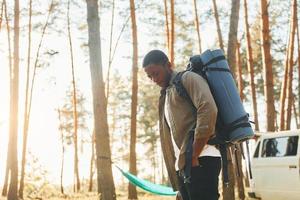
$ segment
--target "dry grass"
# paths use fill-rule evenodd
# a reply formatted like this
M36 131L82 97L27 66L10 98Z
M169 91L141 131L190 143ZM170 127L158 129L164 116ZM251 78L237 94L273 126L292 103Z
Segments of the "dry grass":
M61 196L49 198L42 198L44 197L36 198L26 198L23 200L97 200L99 199L96 193L88 193L84 194L78 194L66 195L65 197ZM145 194L143 193L138 195L139 200L175 200L175 197L171 197L157 196L149 194ZM125 194L118 194L117 196L117 200L128 200L127 195ZM0 197L0 200L6 200L6 198L2 197ZM251 200L250 198L246 198L246 200ZM220 200L222 200L221 197Z
M37 195L37 196L32 195L32 197L28 197L23 200L98 200L99 198L96 192L92 192L70 193L67 195L61 195L57 190L53 193L52 194L48 194L49 191L50 193L50 190L46 190L48 191L46 196ZM140 190L138 190L138 199L141 200L175 200L174 196L169 197L153 195L149 193L146 193ZM117 200L128 200L127 195L127 191L123 190L117 190ZM0 195L0 200L4 200L8 199L5 197L1 197ZM252 199L246 197L246 199L244 200L250 200ZM238 195L236 194L236 199L240 199L237 197ZM219 200L223 200L221 196ZM221 190L219 194L222 194ZM247 194L247 191L245 191L245 194Z
M42 197L40 196L36 198L32 197L30 198L26 198L23 200L97 200L99 199L97 194L95 193L78 193L80 194L75 194L67 195L63 196L58 194L57 195L56 197ZM174 197L169 197L157 196L149 194L140 193L138 196L139 200L171 200L176 198ZM128 194L123 193L119 194L117 194L117 200L128 200L127 195ZM0 197L0 200L5 200L8 198L4 197Z

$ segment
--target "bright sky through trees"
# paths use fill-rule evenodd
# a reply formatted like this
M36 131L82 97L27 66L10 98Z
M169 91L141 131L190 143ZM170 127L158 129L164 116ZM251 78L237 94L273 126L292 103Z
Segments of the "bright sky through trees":
M43 167L49 171L49 180L54 183L59 183L61 151L60 137L58 129L59 124L58 119L57 108L62 106L64 102L66 91L71 83L71 70L69 56L69 50L66 32L66 15L62 13L56 23L52 24L46 33L42 47L44 54L46 49L60 52L52 57L43 54L41 60L48 63L49 66L37 70L37 73L33 98L28 141L28 151L38 158ZM90 76L87 48L80 46L87 43L87 30L79 30L75 22L86 26L86 7L84 1L79 1L79 6L71 5L71 27L74 51L75 75L77 82L77 86L87 99L86 106L88 111L92 111ZM8 134L9 90L9 82L8 77L9 72L7 56L7 37L4 24L2 24L2 29L0 33L0 142L0 186L4 180ZM125 76L130 76L131 70L131 48L130 21L120 40L113 63L113 71L117 70ZM161 48L161 46L156 46L150 45L153 41L151 36L156 29L150 30L142 15L152 15L150 10L141 5L137 12L137 22L139 50L140 59L147 51L153 48ZM27 28L24 28L21 38L20 47L20 103L19 132L22 133L22 118L24 109L23 104L25 85L25 81L27 38ZM110 8L103 8L100 18L101 22L101 29L102 55L104 71L105 76L108 63L108 54L110 18ZM200 25L202 41L202 49L212 48L216 43L217 33L214 18L210 16L210 21L200 21ZM86 146L83 152L79 156L79 167L81 172L81 176L88 179L90 154L90 146ZM73 153L71 148L68 148L65 158L65 184L71 184L73 181ZM113 45L116 41L125 20L125 17L116 16L115 21ZM249 19L251 25L257 12L258 0L254 1L249 1L249 8L251 8ZM36 49L40 38L40 31L34 30L32 38L33 43L32 50L33 60L36 53ZM210 0L206 0L198 4L199 9L198 14L200 16L213 5ZM46 12L47 7L51 0L39 0L41 6L36 6L32 9L39 9L42 13ZM229 17L221 19L224 39L227 40L227 35L228 28L225 28L229 22ZM130 13L125 11L129 6L129 2L122 1L118 7L118 12L122 11L127 17ZM219 0L219 9L223 9L229 11L230 1L225 1ZM186 1L190 3L181 9L191 13L188 18L193 18L192 5L192 1ZM145 150L142 144L137 144L137 153L141 155L145 155ZM19 134L19 163L21 160L21 156L22 136ZM87 123L90 135L93 129L91 118L90 116ZM117 184L121 177L114 167L115 180ZM58 7L65 13L66 13L67 6L59 3ZM38 19L40 23L44 23L46 17L42 14ZM181 44L176 44L175 49L175 61L181 55L176 55L176 48L179 49ZM25 27L27 23L27 16L22 19L21 24ZM53 29L60 29L65 33L60 34L56 33ZM21 1L21 8L26 7L27 1ZM157 26L157 31L163 33L164 27L163 25L160 30ZM196 39L196 31L190 35ZM26 10L22 9L22 14L27 15ZM243 12L241 8L240 17L243 18ZM162 35L159 40L165 40L164 36ZM196 53L197 49L195 46L193 53ZM9 1L9 7L12 8L11 2ZM175 34L179 33L180 30L176 30ZM243 27L241 21L239 27ZM138 63L141 65L141 58ZM175 6L175 10L180 8ZM139 6L139 0L136 5ZM129 84L128 91L131 88ZM258 103L262 103L261 99ZM247 112L251 112L250 108ZM114 149L112 153L114 156Z

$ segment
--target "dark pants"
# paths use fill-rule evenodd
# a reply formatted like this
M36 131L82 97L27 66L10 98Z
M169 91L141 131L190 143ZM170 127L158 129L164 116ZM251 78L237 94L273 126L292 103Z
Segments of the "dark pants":
M181 173L176 173L179 181L179 190L181 194L183 200L218 200L219 196L218 187L218 178L221 168L221 157L213 157L205 156L199 158L199 166L192 167L191 176L191 183L184 183L183 177L179 175Z

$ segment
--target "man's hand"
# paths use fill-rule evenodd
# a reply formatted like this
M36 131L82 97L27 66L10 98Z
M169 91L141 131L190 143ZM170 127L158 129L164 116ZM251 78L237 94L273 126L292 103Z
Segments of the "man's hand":
M204 147L206 145L209 138L198 138L200 139L195 139L193 143L193 147L192 162L192 166L195 167L193 166L198 166L199 164L198 158Z
M176 195L176 200L182 200L182 197L180 192L178 191Z
M192 160L192 167L194 167L199 166L199 162L198 157L193 157Z

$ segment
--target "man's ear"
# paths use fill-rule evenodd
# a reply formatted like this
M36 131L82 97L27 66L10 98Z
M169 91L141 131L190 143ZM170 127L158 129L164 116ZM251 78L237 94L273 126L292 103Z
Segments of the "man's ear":
M166 68L168 71L172 71L172 66L170 62L168 61L166 64Z

